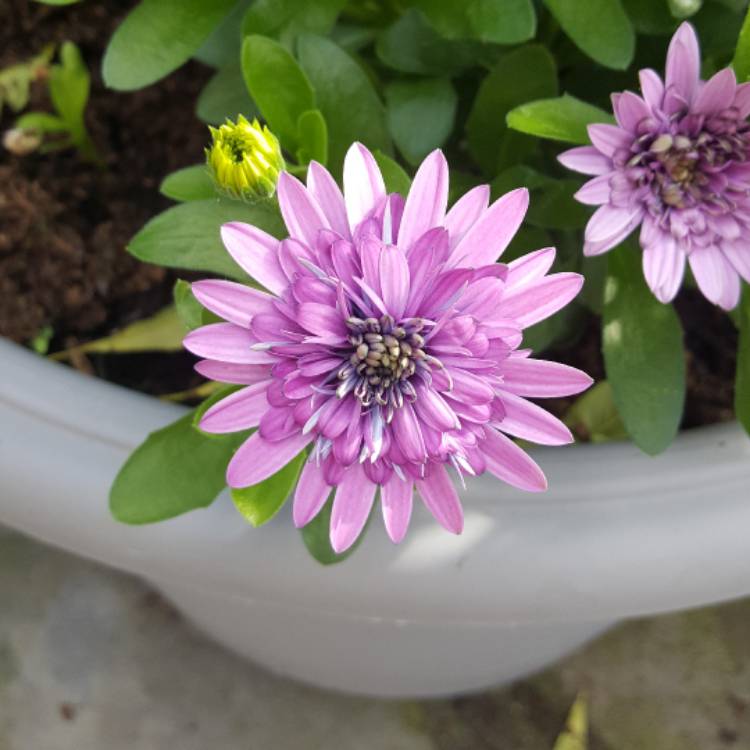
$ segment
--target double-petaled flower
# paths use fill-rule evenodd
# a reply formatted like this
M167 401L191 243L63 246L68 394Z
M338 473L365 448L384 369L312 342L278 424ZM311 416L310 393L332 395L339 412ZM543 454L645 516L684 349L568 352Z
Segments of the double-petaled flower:
M245 386L207 410L201 421L202 429L216 434L258 428L236 452L227 469L227 484L236 488L253 485L272 475L303 450L310 451L294 494L293 517L299 527L311 521L334 491L330 533L333 549L343 551L356 540L369 515L378 489L386 529L392 540L401 541L408 527L415 488L438 522L456 534L463 529L463 513L452 478L490 473L523 491L545 490L545 477L537 465L509 436L552 446L572 441L568 428L526 397L558 397L583 391L592 380L569 366L533 359L522 345L523 330L565 306L580 290L582 278L574 273L547 274L555 256L554 248L541 249L503 266L495 262L517 231L527 209L528 195L524 188L508 193L489 206L489 187L475 187L447 210L448 167L440 150L429 155L418 170L407 198L387 193L378 166L368 150L357 143L350 148L344 164L343 194L327 170L311 162L306 186L286 172L279 175L278 200L290 236L280 241L251 225L231 222L222 228L223 243L236 262L269 291L264 292L230 281L208 280L193 284L194 294L204 306L227 321L198 328L186 337L185 346L203 359L195 368L209 379Z
M725 309L735 308L740 296L740 277L750 282L750 127L746 121L750 110L750 83L738 84L731 68L723 69L705 82L700 79L700 55L698 41L691 25L683 22L673 37L667 55L665 81L651 69L640 70L641 97L629 91L611 96L617 125L599 124L588 126L592 145L572 149L560 155L560 161L571 169L594 176L575 196L583 203L600 206L587 224L584 251L588 255L598 255L617 245L639 225L645 279L660 302L673 300L683 280L686 260L704 296Z

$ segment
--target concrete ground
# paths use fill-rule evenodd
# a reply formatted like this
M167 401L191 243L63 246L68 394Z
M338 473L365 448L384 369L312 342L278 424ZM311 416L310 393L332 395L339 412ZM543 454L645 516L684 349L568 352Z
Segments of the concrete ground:
M750 750L750 601L627 623L544 674L510 687L456 700L387 702L335 695L284 681L236 658L197 634L170 606L136 580L0 529L0 750L413 750L550 750L577 693L584 690L588 696L591 726L590 750Z

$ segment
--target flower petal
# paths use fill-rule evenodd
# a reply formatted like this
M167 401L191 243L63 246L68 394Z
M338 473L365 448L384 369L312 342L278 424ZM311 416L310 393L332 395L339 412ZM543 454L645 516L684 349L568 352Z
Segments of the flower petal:
M585 232L585 240L586 244L596 248L596 253L591 252L588 254L598 254L605 251L600 248L610 249L629 233L640 222L642 215L642 209L638 207L617 208L609 204L605 204L596 210L587 224Z
M576 192L574 196L579 202L589 205L601 205L609 202L611 193L610 182L610 175L606 174L594 178L588 181Z
M471 189L456 202L447 213L443 224L450 236L450 248L454 247L488 207L490 195L490 189L488 185L480 185Z
M529 194L527 188L519 188L503 195L488 208L466 233L453 250L447 265L476 268L495 262L500 256L514 236L524 217L528 206Z
M569 169L585 174L594 175L602 175L611 172L614 168L610 159L593 146L580 146L568 150L558 155L558 160L561 164Z
M639 71L639 77L641 89L644 99L653 109L657 109L661 108L664 94L664 85L659 75L652 69L643 69Z
M279 242L276 238L249 224L238 222L225 223L221 228L221 237L224 245L228 252L241 268L271 292L279 294L287 287L288 282L278 262L277 257Z
M330 229L330 225L321 208L299 180L286 172L282 172L279 176L277 191L280 209L291 238L300 240L311 248L315 248L319 231L323 229Z
M543 445L562 445L572 443L573 437L569 429L557 418L539 406L509 392L501 392L499 396L505 411L505 415L500 423L499 428L512 436Z
M737 82L734 72L731 68L723 68L709 79L700 89L691 109L694 113L709 114L718 113L730 107L734 101Z
M253 316L259 313L270 311L273 297L265 293L242 284L229 281L211 279L193 282L191 286L192 291L197 300L206 308L223 319L242 327L248 328Z
M400 246L384 246L380 253L379 264L380 288L382 292L382 298L389 312L395 320L399 320L403 314L410 294L410 275L409 264Z
M319 512L325 503L331 491L332 487L326 483L322 469L312 457L305 464L295 490L293 505L293 521L296 527L301 528L311 521Z
M193 368L206 379L226 383L245 385L250 385L268 379L271 374L270 365L252 365L234 364L208 359L198 361Z
M306 302L299 305L298 316L298 324L311 333L324 338L338 340L346 336L347 329L341 315L334 307L314 302Z
M446 431L460 428L460 423L455 413L441 396L429 385L421 383L416 387L417 395L414 407L419 418L423 420L437 430Z
M252 346L257 343L257 339L248 330L229 323L217 323L201 327L188 333L182 342L186 349L199 357L237 364L261 364L272 363L276 361L275 357L264 351L253 350Z
M569 396L582 392L591 386L593 379L581 370L557 362L518 357L510 357L502 363L503 389L519 396L539 398L553 398Z
M445 467L441 464L434 464L425 479L416 481L416 486L423 501L438 523L448 530L459 535L463 529L463 512L458 495Z
M304 435L300 433L280 441L269 442L262 438L259 432L256 432L242 444L231 459L227 468L226 480L229 487L234 488L242 488L254 485L266 479L275 473L300 453L313 439L313 435Z
M338 486L333 504L330 529L330 542L335 552L340 554L349 548L359 536L366 522L373 504L376 489L376 485L367 478L361 464L354 464L344 474Z
M396 544L402 541L407 531L411 516L413 504L413 482L410 480L404 481L394 474L381 488L381 505L385 527L389 537Z
M391 425L392 434L406 458L411 461L422 462L425 458L425 446L418 419L411 404L405 402L402 407L396 410Z
M705 248L698 248L692 251L688 257L691 269L701 291L710 301L726 310L733 309L739 301L740 289L737 272L717 246L709 246Z
M631 133L635 133L640 122L644 119L651 116L651 110L647 103L640 97L629 91L625 91L613 100L613 107L616 118L620 126Z
M213 405L205 412L200 421L200 428L206 432L219 434L236 432L257 426L265 412L270 408L266 396L266 392L271 379L244 388L230 395Z
M667 89L674 87L687 102L691 102L700 80L700 54L698 40L694 30L690 23L683 22L672 37L667 54L665 76L665 84Z
M449 172L447 163L441 151L437 149L425 158L417 171L407 197L400 225L397 244L405 252L428 230L442 225L447 207Z
M588 133L593 145L606 157L612 157L615 152L620 149L629 149L634 136L618 126L607 124L592 124L587 127Z
M526 328L548 317L569 303L579 292L585 279L579 274L566 272L549 275L524 287L516 289L504 297L500 305L500 310L503 316L516 320L522 328Z
M485 431L485 439L480 444L480 449L485 458L487 470L503 481L519 489L531 492L540 492L547 489L547 480L539 467L522 449L503 434L489 427Z
M544 276L553 264L556 254L555 247L541 249L527 254L516 259L508 265L508 275L506 281L506 294L514 289Z
M331 228L345 239L350 239L350 234L344 197L338 185L328 171L316 161L311 161L308 167L307 180L307 188L309 193L317 203L325 215Z
M722 247L725 256L730 262L739 275L747 282L750 283L750 250L745 242L733 242L729 243L724 243Z
M363 220L369 216L378 206L386 195L385 187L381 173L374 158L367 148L360 143L354 143L348 150L344 161L343 174L344 196L349 226L352 234Z

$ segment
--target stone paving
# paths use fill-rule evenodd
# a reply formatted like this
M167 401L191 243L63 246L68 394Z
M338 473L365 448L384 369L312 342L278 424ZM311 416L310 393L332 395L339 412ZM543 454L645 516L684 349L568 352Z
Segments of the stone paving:
M136 580L0 529L0 750L323 750L550 750L577 693L586 690L591 718L590 750L750 750L750 601L624 624L546 673L506 688L454 700L388 702L335 695L282 680L234 657L192 630L164 601Z

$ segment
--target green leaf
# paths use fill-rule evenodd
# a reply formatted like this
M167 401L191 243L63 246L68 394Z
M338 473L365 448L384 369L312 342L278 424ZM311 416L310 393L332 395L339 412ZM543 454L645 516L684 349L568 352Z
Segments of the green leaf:
M388 193L394 192L406 197L411 186L411 179L405 170L394 159L378 150L374 150L373 155L379 167Z
M450 40L440 36L419 11L412 9L402 15L389 27L379 34L376 44L376 53L381 62L390 67L401 72L424 75L451 75L476 64L478 50L482 47L475 42Z
M369 520L359 537L351 547L341 554L337 554L333 549L330 543L330 523L333 501L332 495L316 517L300 530L303 541L308 551L315 560L324 565L336 564L345 560L356 550L366 533ZM378 504L374 502L373 507Z
M700 10L704 0L667 0L670 11L674 18L681 20L692 16Z
M320 110L308 110L300 115L298 122L298 138L300 146L297 152L298 162L303 165L315 160L324 165L328 162L328 134L325 120Z
M193 295L190 283L179 278L175 283L173 290L173 298L177 315L187 330L194 330L204 324L203 317L204 308Z
M623 5L637 32L652 35L666 35L672 33L676 25L676 21L670 13L666 3L661 1L657 2L653 0L623 0Z
M304 450L272 476L261 482L250 487L239 489L232 489L231 494L234 504L238 510L250 524L256 527L263 525L273 518L283 505L296 485L306 455Z
M377 148L387 153L392 151L386 125L384 108L375 91L370 80L361 68L345 51L329 40L311 35L303 35L298 42L298 51L300 62L314 89L318 107L322 113L328 126L329 144L329 169L335 175L340 175L345 153L353 141L358 140L373 150Z
M739 309L740 324L739 329L739 340L737 354L737 367L735 383L735 412L738 419L750 436L750 287L745 283L741 303Z
M251 121L259 115L259 111L249 95L243 76L240 64L235 61L220 69L211 79L201 91L196 104L196 114L204 122L215 125L221 124L228 118L236 121L238 115L242 114Z
M585 54L606 67L623 70L628 67L633 58L635 47L635 35L632 25L619 0L586 0L585 5L578 0L544 0L545 4L568 36Z
M611 384L607 381L602 381L596 384L576 400L566 414L563 420L579 439L597 443L619 440L625 440L629 438L614 402Z
M580 181L573 179L556 180L548 179L546 183L536 192L525 220L532 225L547 229L554 229L565 230L582 228L590 218L591 212L588 207L578 202L573 196L580 187Z
M212 179L205 164L199 164L180 169L170 174L164 178L159 188L160 192L167 197L180 202L215 199L217 196Z
M616 405L628 432L636 444L645 452L654 455L666 449L675 437L681 421L685 396L685 363L680 322L672 306L660 303L646 285L641 268L641 252L631 240L610 253L608 259L609 271L606 283L603 322L603 349L607 378L611 384Z
M268 201L251 205L227 199L193 201L172 207L153 218L133 237L127 249L133 255L143 261L163 266L205 271L247 282L247 276L232 259L222 244L220 237L220 228L222 224L233 221L248 222L275 236L280 236L284 230L277 208Z
M386 87L387 121L390 132L396 145L407 160L414 165L419 164L426 155L446 142L453 128L457 104L457 96L449 80L441 78L392 82Z
M117 354L146 351L176 351L181 349L185 332L184 327L174 307L170 306L150 317L131 324L107 337L88 342L52 355L53 359L65 359L73 353L90 353Z
M193 413L192 424L193 429L208 439L223 439L225 435L220 433L211 433L205 432L200 428L200 423L204 415L209 409L220 401L243 388L245 386L237 385L220 385L216 383L217 388L204 399L198 406ZM243 432L247 436L253 433L255 430L248 430Z
M217 439L208 439L192 428L193 413L189 413L172 424L151 434L131 455L119 472L110 491L110 511L116 520L129 524L146 524L168 519L192 510L209 506L225 486L226 466L234 451L245 438L245 434L228 435Z
M589 144L587 125L595 123L614 123L614 118L608 113L595 106L565 94L559 98L534 101L517 107L508 113L506 120L509 127L521 132L544 138L569 142L577 144Z
M35 131L39 133L58 133L67 131L67 125L62 119L54 115L43 112L30 112L23 115L16 120L15 127L22 130L28 130Z
M85 137L84 114L90 91L90 77L78 48L71 42L64 42L60 49L60 64L51 66L49 72L48 88L54 106L61 118L66 124L71 135L77 142L81 142Z
M235 0L235 4L217 25L213 29L193 55L194 58L205 64L217 69L221 69L234 63L238 64L242 40L244 36L242 32L242 20L248 8L255 0Z
M557 84L557 74L554 60L544 46L534 44L519 48L502 57L490 73L483 79L466 123L469 150L474 159L488 177L496 175L502 152L506 149L510 140L505 118L512 109L530 100L554 96L558 93ZM518 143L514 143L515 150L518 157Z
M434 28L444 37L456 39L474 38L483 41L501 44L513 44L525 41L533 37L536 29L536 16L531 0L468 0L468 2L456 2L456 0L411 0L410 4L422 11Z
M293 151L298 146L297 126L299 118L304 112L316 108L313 90L307 77L291 54L279 43L271 39L256 35L245 37L242 48L242 69L246 85L252 97L269 126L279 138L286 148Z
M741 28L734 55L732 65L736 74L738 81L743 82L750 80L750 9L749 9Z
M242 21L242 31L244 35L257 34L281 38L282 41L290 41L301 33L329 34L340 12L346 4L346 0L255 0Z
M525 348L529 348L538 353L545 351L554 346L561 346L576 339L580 333L583 322L581 308L577 303L573 302L551 316L535 324L523 332L523 344Z
M141 0L115 31L107 47L102 64L102 73L106 86L119 90L135 90L155 82L181 66L188 60L235 4L235 0Z
M587 750L588 746L588 712L587 701L584 695L580 694L576 699L570 710L563 733L557 738L553 750Z

